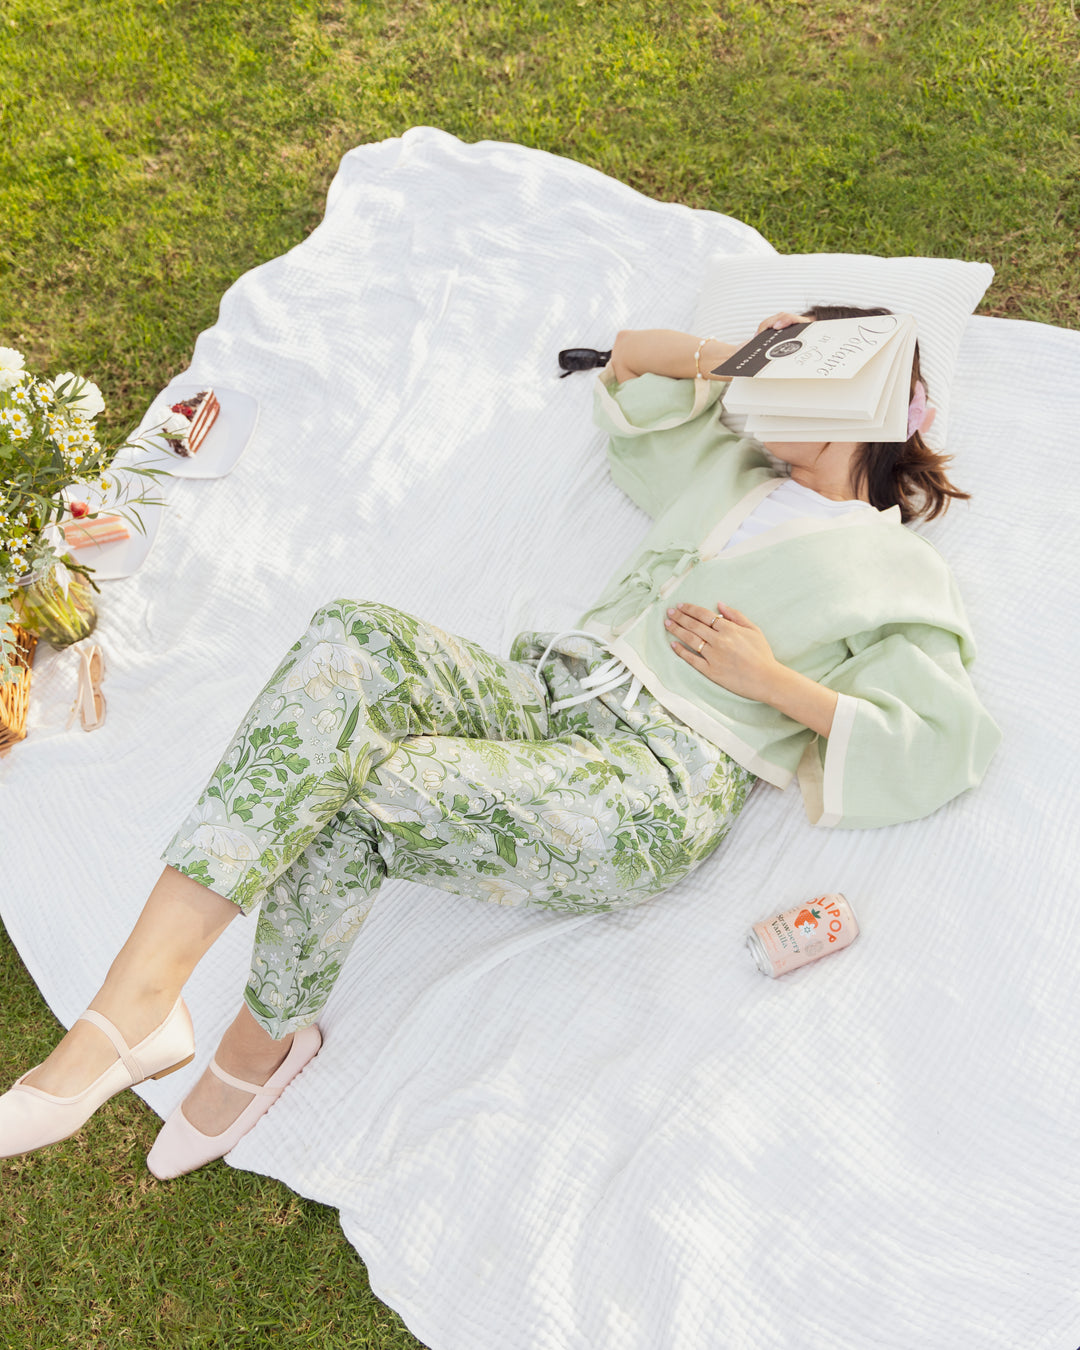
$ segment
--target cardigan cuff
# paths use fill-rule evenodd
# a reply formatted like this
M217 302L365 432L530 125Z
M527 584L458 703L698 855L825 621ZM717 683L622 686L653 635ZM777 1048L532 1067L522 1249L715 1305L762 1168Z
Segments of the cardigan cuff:
M819 749L820 737L808 745L798 769L798 777L807 816L811 824L828 828L838 826L843 816L844 781L846 760L858 707L858 700L841 692L838 699L829 736L825 742L825 755L823 763Z
M628 419L611 387L621 390L632 381L625 381L620 386L615 379L613 369L610 363L597 373L595 388L599 406L603 410L616 434L625 437L641 436L683 425L700 415L709 403L710 395L719 382L705 379L695 379L693 401L690 409L685 413L679 413L639 426ZM647 378L638 376L634 379Z

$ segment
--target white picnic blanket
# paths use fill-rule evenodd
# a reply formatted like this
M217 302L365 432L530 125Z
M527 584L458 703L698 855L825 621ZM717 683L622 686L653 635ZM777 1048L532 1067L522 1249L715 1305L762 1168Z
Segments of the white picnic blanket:
M1080 800L1076 610L1080 581L1080 503L1075 485L1080 335L1039 325L975 318L962 346L953 422L954 475L975 497L927 531L955 568L982 646L976 680L1006 739L984 785L923 822L872 832L825 832L807 826L797 795L760 787L721 853L670 894L631 913L581 918L505 910L403 883L386 885L324 1017L325 1050L230 1159L336 1208L377 1292L435 1350L1073 1350L1080 1339L1078 881ZM560 346L608 346L619 327L688 326L703 261L714 253L769 251L759 234L728 217L650 200L578 163L528 149L420 129L348 153L330 190L324 223L296 249L239 279L196 348L191 376L255 395L262 411L254 441L228 478L167 483L169 510L143 569L105 587L98 634L108 653L108 724L94 735L62 730L76 659L40 650L29 739L1 763L3 919L52 1008L68 1024L88 1001L159 870L158 852L201 787L255 691L319 604L338 594L378 598L506 653L517 629L569 626L646 524L607 476L601 436L590 427L591 375L556 379ZM742 943L750 922L831 889L848 894L864 930L850 950L775 982L758 975ZM252 921L237 922L187 986L201 1046L195 1066L143 1091L162 1114L186 1091L238 1004Z

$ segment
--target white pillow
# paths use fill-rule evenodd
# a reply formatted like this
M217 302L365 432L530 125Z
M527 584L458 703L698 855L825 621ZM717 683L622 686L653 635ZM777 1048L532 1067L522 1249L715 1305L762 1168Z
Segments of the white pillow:
M912 314L917 320L921 362L930 403L938 409L936 419L924 439L936 451L947 447L949 396L958 351L966 323L994 277L992 265L948 259L837 254L781 255L717 257L706 266L704 283L694 316L693 331L698 337L711 336L738 344L750 338L763 318L780 311L802 313L815 303L887 308ZM724 422L742 431L744 419L724 414Z

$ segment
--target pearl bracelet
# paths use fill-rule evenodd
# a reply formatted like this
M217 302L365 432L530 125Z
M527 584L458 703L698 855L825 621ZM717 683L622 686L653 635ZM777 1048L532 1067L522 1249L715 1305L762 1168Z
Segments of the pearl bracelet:
M714 337L705 337L700 340L694 356L696 374L695 379L704 379L707 377L701 372L700 365L700 355L705 344L709 341L714 341L719 340Z

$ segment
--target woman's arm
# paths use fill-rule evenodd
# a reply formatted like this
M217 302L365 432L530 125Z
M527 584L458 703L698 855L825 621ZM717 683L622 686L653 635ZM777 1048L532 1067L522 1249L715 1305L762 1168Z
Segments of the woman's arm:
M612 351L611 364L616 381L620 383L646 373L650 373L675 378L692 378L696 376L695 355L703 338L673 330L655 329L651 330L623 330L617 334ZM739 346L710 338L700 349L700 373L708 379L721 379L709 372L739 350ZM758 334L769 325L778 329L805 321L805 317L783 312L764 319L757 327Z
M738 611L719 603L714 614L698 605L683 604L669 611L665 627L678 641L671 644L678 655L713 681L739 696L765 703L826 738L830 735L838 699L838 694L777 661L762 631Z
M620 383L646 373L651 373L674 378L692 378L697 374L694 357L701 339L693 335L672 330L655 329L651 330L623 330L618 333L612 350L611 363L616 380ZM701 373L708 378L716 379L708 372L738 350L736 346L713 339L705 343L700 354Z

